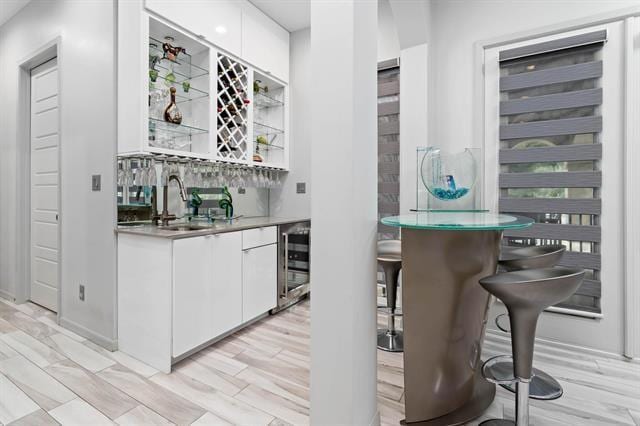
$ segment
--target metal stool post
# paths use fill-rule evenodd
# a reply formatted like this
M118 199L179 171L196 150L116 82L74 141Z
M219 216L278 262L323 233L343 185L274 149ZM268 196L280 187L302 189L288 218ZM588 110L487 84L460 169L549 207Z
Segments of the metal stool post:
M481 279L480 283L486 290L504 303L509 313L512 337L513 376L508 379L496 377L492 368L494 364L509 357L504 355L491 358L483 364L482 373L488 381L498 384L515 383L516 397L516 422L502 419L493 419L480 423L485 426L516 424L518 426L527 426L529 421L529 401L530 383L534 377L532 364L536 329L539 316L546 308L563 301L572 295L581 284L585 274L584 270L556 267L554 268L533 269L502 273Z
M401 269L401 244L399 240L387 240L378 242L378 255L377 259L384 271L385 278L386 296L388 312L388 329L378 329L377 344L378 348L386 351L395 352L399 352L403 351L403 335L402 331L396 330L395 323L397 295L399 273Z

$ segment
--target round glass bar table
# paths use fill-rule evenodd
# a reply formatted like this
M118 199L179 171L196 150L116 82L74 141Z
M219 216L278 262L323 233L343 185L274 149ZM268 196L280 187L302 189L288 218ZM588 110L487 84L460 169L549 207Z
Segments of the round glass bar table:
M479 279L496 273L502 230L530 227L534 220L524 217L478 211L430 211L383 218L382 224L402 228L402 299L404 338L405 423L417 423L427 425L458 425L479 417L494 400L496 386L483 379L480 372L482 363L480 359L491 297L478 283Z

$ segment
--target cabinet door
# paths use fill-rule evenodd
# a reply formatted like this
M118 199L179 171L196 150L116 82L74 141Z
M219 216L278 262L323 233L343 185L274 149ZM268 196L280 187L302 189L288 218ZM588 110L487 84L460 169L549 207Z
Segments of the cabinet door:
M213 287L210 282L211 271L210 267L211 249L209 238L205 237L195 237L175 240L173 246L173 357L178 356L200 345L213 337L213 311L212 306L216 297ZM148 294L147 297L154 298L154 294Z
M242 237L241 232L232 232L230 233L216 234L210 237L212 245L211 270L211 280L214 297L211 306L213 326L213 338L231 330L242 323Z
M288 32L258 10L252 8L243 12L242 39L242 58L259 69L288 83L289 73L289 32Z
M238 3L230 0L204 1L188 0L184 1L166 0L146 0L145 4L148 9L179 25L198 36L202 36L208 41L219 47L239 56L241 52L241 39L242 13Z
M248 321L258 316L267 312L276 306L277 302L277 243L265 246L243 250L242 284L243 294L243 308L242 310L243 322Z

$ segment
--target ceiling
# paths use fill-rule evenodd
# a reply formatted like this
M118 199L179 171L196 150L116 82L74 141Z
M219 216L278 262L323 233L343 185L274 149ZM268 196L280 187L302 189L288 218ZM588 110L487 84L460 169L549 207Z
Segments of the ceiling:
M31 0L0 0L0 25L2 25L7 21L28 3Z
M287 30L291 32L310 27L310 0L248 0L259 9Z

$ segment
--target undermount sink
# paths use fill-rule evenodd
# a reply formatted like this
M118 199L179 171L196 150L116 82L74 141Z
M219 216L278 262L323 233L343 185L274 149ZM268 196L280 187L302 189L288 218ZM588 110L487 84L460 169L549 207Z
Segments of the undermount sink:
M204 226L188 225L171 225L169 226L165 226L160 229L177 232L182 231L196 231L208 229L209 228Z

